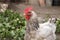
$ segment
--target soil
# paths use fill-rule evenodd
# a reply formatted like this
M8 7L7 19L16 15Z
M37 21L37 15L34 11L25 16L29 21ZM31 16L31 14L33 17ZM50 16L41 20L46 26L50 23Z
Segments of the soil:
M56 34L57 36L57 40L60 40L60 34Z

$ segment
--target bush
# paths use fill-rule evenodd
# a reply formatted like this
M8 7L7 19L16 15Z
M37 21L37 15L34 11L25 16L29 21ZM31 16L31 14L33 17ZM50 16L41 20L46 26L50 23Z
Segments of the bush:
M59 33L60 33L60 20L57 20L56 23L57 27L56 32Z
M25 29L24 25L25 27L25 19L22 17L24 16L22 16L18 13L14 12L10 10L6 10L3 14L1 11L0 16L0 40L24 40Z

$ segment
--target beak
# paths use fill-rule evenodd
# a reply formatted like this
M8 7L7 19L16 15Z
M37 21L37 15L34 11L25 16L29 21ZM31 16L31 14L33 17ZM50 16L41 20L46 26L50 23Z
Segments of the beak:
M23 15L25 16L27 14L24 13Z

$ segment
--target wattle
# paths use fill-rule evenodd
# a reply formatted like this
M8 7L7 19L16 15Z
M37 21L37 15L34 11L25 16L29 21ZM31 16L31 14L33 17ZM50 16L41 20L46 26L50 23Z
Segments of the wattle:
M30 16L25 16L26 20L29 20L30 18Z

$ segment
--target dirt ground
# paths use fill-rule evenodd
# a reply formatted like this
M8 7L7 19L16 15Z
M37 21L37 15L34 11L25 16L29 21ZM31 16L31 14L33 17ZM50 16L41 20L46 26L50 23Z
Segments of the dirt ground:
M60 40L60 34L56 34L57 36L57 40Z
M23 14L23 11L26 7L33 6L33 10L37 13L38 16L43 17L44 17L48 14L50 16L60 18L60 7L42 7L34 5L30 5L22 4L17 4L19 5L12 3L14 4L10 4L12 5L8 8L15 10L16 11L22 12Z

